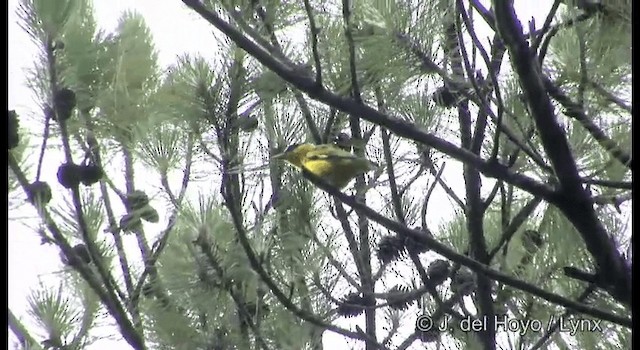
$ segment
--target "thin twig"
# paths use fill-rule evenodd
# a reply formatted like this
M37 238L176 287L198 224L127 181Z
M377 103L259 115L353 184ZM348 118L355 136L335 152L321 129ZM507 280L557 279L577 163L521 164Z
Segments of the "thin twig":
M537 52L545 33L549 31L552 22L562 1L560 0L555 0L545 20L541 29L536 33L535 32L535 37L531 45L531 52Z
M320 56L318 50L318 40L317 36L320 30L316 26L315 19L313 14L313 10L308 0L304 0L305 9L308 15L312 42L312 51L315 64L316 83L318 84L318 88L322 88L323 84L322 82L321 63Z
M96 279L93 270L86 264L78 264L73 267L78 272L100 299L116 322L124 339L136 350L140 350L145 349L144 340L129 320L126 312L113 294L106 291L101 282ZM52 235L57 245L68 260L82 261L71 246L55 223L48 211L37 203L34 204L44 223ZM29 192L29 183L27 179L13 155L9 152L8 159L9 166L16 177L26 194Z
M443 164L438 171L434 178L433 182L428 189L426 194L424 200L423 204L421 208L421 225L424 230L428 230L427 220L426 219L427 207L432 194L436 187L440 179L445 168L446 163Z
M245 298L236 290L234 290L232 283L221 283L221 285L231 297L235 304L239 312L241 318L246 322L253 332L256 340L259 344L260 348L264 350L269 349L269 347L262 336L260 330L257 326L252 317L253 315L248 311L246 306L247 304ZM228 281L229 279L227 275L214 256L209 243L202 240L198 240L194 243L199 246L201 250L204 254L209 264L215 272L219 280L224 281Z
M351 92L352 96L356 102L360 104L363 102L361 96L360 88L358 83L357 74L356 61L355 44L353 38L351 24L351 19L350 0L342 0L342 9L343 19L345 23L344 27L345 29L345 35L347 42L348 46L349 60L350 76L351 80Z
M590 81L589 83L593 89L601 95L606 99L629 113L632 113L632 107L629 105L622 99L618 97L612 93L608 91L601 85L594 81Z
M9 328L18 339L20 346L25 349L36 349L43 350L38 341L30 334L28 330L20 321L14 314L10 308L8 310L8 322Z
M582 106L576 102L572 101L570 97L563 92L559 87L552 83L548 77L544 77L543 80L545 88L550 95L564 107L564 113L568 116L579 122L590 134L612 157L616 159L625 166L632 170L632 155L625 151L599 127L591 120Z
M231 215L232 220L236 230L238 239L247 257L252 268L282 305L298 317L314 325L322 328L342 335L349 338L369 341L373 341L369 336L361 332L355 332L344 329L325 322L319 319L313 315L301 309L294 304L277 285L264 269L258 259L252 248L242 223L242 219L238 217L238 209L235 205L234 201L228 198L225 201ZM383 345L377 345L381 349L387 349ZM225 193L231 192L230 190L226 190Z
M489 260L491 261L493 258L502 247L507 244L513 236L518 230L526 221L537 207L542 201L539 197L535 197L525 204L510 222L508 227L504 230L497 245L489 253Z
M616 315L606 311L579 303L557 294L546 291L539 287L490 268L485 264L479 262L463 254L459 253L419 230L409 228L378 213L371 208L357 201L351 196L345 194L325 183L322 179L304 170L302 172L304 177L339 201L351 207L365 216L389 230L413 239L419 243L427 245L430 249L455 263L465 266L478 274L483 274L492 279L548 301L578 312L612 322L625 327L631 327L632 323L629 318Z
M38 163L37 164L36 177L35 181L39 181L41 173L42 166L48 140L50 131L51 113L47 113L45 110L45 125L43 133L43 138L39 155Z
M548 327L542 337L537 340L528 350L536 350L541 348L546 342L560 327L563 318L567 318L572 314L571 310L566 310L554 323L551 327ZM591 295L596 289L596 285L590 284L577 299L578 302L584 302L590 294Z
M125 300L125 296L116 283L114 278L105 267L101 258L101 254L94 240L90 237L89 229L86 223L78 184L71 188L72 201L75 209L76 218L82 238L87 247L91 259L106 288L106 292L110 295L114 303L120 304L120 300ZM53 39L49 36L45 46L50 93L53 97L59 90L57 67L54 49ZM73 164L73 158L70 144L70 140L66 123L58 113L58 107L54 103L53 110L59 123L65 159L67 165Z
M580 80L579 80L576 94L577 96L577 104L584 110L584 106L585 94L586 88L589 81L587 69L586 45L583 33L579 26L575 28L578 41L579 53L579 68Z
M435 165L431 159L430 156L426 156L425 162L427 167L435 178L435 181L440 184L440 185L450 198L463 210L465 209L465 204L460 198L453 190L451 187L446 184L442 178L436 175L441 171L436 169ZM444 164L443 164L441 168L444 168Z

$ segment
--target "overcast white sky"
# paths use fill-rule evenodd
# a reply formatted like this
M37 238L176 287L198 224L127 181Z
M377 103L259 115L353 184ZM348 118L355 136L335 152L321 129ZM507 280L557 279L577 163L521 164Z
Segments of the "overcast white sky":
M198 53L209 57L215 45L211 35L212 27L197 15L186 9L180 0L94 0L95 14L100 29L113 30L122 12L128 9L137 11L143 15L153 35L161 66L166 66L174 62L177 55L185 53ZM54 272L61 268L57 249L50 246L42 246L37 235L29 228L12 221L9 225L9 263L8 297L9 306L16 315L23 320L26 316L26 298L31 288L35 287L40 279L55 278ZM21 115L36 115L40 113L30 91L25 85L25 70L31 67L37 50L28 37L17 24L18 19L15 13L19 0L9 0L9 39L8 56L9 68L8 97L9 109L15 109ZM528 18L537 13L536 23L542 23L551 1L539 1L517 0L516 3L522 19ZM58 165L54 168L44 169L43 180L53 183L57 182L55 175ZM116 346L110 341L102 341L89 349L95 350L106 349ZM18 213L12 212L11 217L33 215L32 212ZM122 349L128 345L118 342L117 347ZM326 334L331 338L339 336Z

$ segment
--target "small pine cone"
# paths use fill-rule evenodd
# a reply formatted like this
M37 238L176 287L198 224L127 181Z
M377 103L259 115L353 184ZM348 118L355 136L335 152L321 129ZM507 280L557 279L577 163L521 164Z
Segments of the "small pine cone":
M128 211L132 211L140 209L149 204L149 199L145 192L138 190L131 192L127 194L126 201L126 206Z
M56 113L55 114L59 121L65 121L69 119L76 105L76 95L74 91L70 89L66 88L62 88L55 93L54 100L54 106Z
M396 236L383 236L378 244L377 251L377 255L380 261L384 264L397 260L404 254L405 250L404 239L400 237Z
M470 295L475 289L475 278L472 272L465 269L460 269L452 279L451 284L451 289L454 293L458 293L464 296Z
M375 299L362 297L359 293L351 293L342 298L341 303L338 307L337 312L340 316L347 317L353 317L359 315L363 312L366 307L375 306Z
M40 205L48 204L52 197L51 187L45 182L40 181L36 181L28 186L27 194L28 200L30 203L35 205L37 203L42 204Z
M449 276L449 271L450 265L448 261L441 259L439 259L434 261L428 266L427 271L427 276L429 277L429 281L435 286L442 284Z
M250 132L256 129L259 125L259 121L257 117L253 116L239 116L237 120L237 122L239 129L245 132Z
M75 253L78 257L74 256L68 257L61 254L62 259L63 263L69 266L78 266L81 262L87 264L91 262L91 258L89 252L87 248L84 244L78 244L72 248Z
M103 175L103 171L101 167L97 165L85 165L80 167L80 180L84 185L89 186L96 183L101 179Z
M454 107L457 102L458 98L457 94L453 93L450 89L445 86L442 86L436 90L433 94L431 98L438 106L447 107Z
M430 250L430 249L427 243L417 241L417 240L411 237L407 236L404 244L408 252L412 254L418 254L425 253ZM418 226L417 230L419 230L427 236L433 239L433 235L430 230L419 227Z
M130 214L126 214L121 218L120 223L120 227L123 232L133 232L137 230L141 227L141 221L138 215Z
M70 189L78 186L80 182L81 173L78 165L71 163L63 163L59 168L57 173L57 177L60 184L65 188Z
M406 294L409 293L409 288L405 286L400 285L396 285L387 292L391 295L386 298L387 302L389 305L389 307L395 310L405 310L414 303L414 300L408 297Z
M73 249L78 256L81 261L87 264L91 262L91 257L88 248L83 244L79 244L75 246L74 245Z
M139 212L140 217L144 220L148 222L155 223L159 222L159 215L156 209L149 205L146 205L146 206L140 209Z

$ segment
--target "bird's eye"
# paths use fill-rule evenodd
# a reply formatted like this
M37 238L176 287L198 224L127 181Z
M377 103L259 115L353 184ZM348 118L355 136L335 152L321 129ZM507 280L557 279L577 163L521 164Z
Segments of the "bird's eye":
M288 146L285 151L285 153L288 153L292 151L298 147L300 145L298 144L294 144L289 146Z

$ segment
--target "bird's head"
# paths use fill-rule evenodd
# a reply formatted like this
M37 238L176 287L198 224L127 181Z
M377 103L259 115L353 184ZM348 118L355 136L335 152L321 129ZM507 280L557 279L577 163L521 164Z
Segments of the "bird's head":
M312 151L315 147L314 145L306 143L302 144L295 144L291 145L283 152L279 154L272 156L273 159L284 159L289 163L299 168L303 167L302 166L302 160L308 152Z

